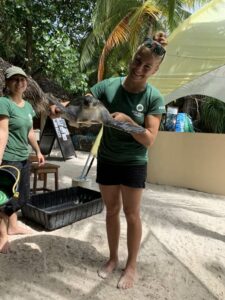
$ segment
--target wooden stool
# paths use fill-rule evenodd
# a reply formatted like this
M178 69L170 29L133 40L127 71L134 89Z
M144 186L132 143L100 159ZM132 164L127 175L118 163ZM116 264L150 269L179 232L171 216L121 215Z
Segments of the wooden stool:
M43 164L45 165L39 166L38 163L32 162L34 163L31 163L30 173L32 174L32 173L34 174L33 185L33 189L31 189L32 193L35 194L36 194L37 191L51 191L51 189L47 188L47 176L49 173L53 173L55 178L55 190L58 190L58 170L60 166L55 164L47 163ZM43 187L41 188L37 188L37 183L39 174L43 176Z

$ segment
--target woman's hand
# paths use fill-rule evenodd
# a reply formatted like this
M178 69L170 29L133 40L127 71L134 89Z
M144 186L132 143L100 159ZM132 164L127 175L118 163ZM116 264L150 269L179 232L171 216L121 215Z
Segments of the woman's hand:
M133 120L127 115L123 113L119 112L114 112L116 113L112 113L111 116L116 120L122 122L127 122L133 124L134 124Z
M43 165L45 163L45 159L41 152L40 148L37 142L36 137L34 132L33 127L32 127L29 132L28 136L28 140L29 142L36 154L38 162L39 165Z
M41 152L37 152L36 154L38 162L39 167L40 166L45 164L45 158L42 154Z
M60 117L60 113L61 113L60 109L54 104L49 106L50 114L49 116L52 118L56 118ZM60 102L62 105L66 107L70 102L71 101L67 101L63 102Z
M52 118L56 118L60 117L60 109L55 105L51 105L49 108L50 112L49 116Z
M165 32L161 31L160 31L156 33L153 37L154 40L159 43L164 47L166 47L168 44L167 36Z

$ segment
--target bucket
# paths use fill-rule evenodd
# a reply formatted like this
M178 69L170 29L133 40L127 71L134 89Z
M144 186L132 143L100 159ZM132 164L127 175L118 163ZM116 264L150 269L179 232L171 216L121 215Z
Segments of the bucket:
M84 178L74 178L76 179L72 180L72 187L77 187L79 186L83 188L91 188L91 183L92 183L90 179Z
M0 166L0 207L4 205L13 197L13 198L17 198L19 197L19 193L17 192L20 176L20 170L14 166L8 165L4 165Z

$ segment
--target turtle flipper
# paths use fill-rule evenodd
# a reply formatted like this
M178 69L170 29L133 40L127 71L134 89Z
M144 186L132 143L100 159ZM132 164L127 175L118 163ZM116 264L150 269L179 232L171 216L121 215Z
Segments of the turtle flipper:
M48 96L48 99L49 103L53 104L58 108L59 108L61 112L66 112L66 110L65 106L64 106L56 99L52 96L50 96L52 95Z
M118 121L112 118L113 119L107 120L109 121L103 124L106 126L111 127L124 132L131 134L143 134L145 132L145 128L142 127L137 125L133 125L127 122L124 122Z
M55 105L60 111L59 113L61 117L67 120L68 120L72 127L78 127L80 126L76 124L77 122L78 116L80 111L80 107L78 106L73 105L69 105L66 107L63 105L57 100L51 97L51 99L49 96L49 102Z

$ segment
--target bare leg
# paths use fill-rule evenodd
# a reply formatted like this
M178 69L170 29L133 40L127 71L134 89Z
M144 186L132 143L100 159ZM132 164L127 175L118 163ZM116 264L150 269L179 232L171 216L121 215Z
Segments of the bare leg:
M9 217L8 228L8 235L26 234L32 234L33 232L32 230L18 225L18 222L17 215L18 214L14 213Z
M107 276L113 272L116 267L118 263L118 250L119 242L120 228L120 224L119 215L121 207L120 190L120 186L108 186L100 185L100 191L106 207L106 226L108 242L109 250L110 254L109 259L98 272L98 275L102 278L107 278Z
M118 283L118 288L125 289L133 287L136 275L136 267L137 257L140 245L142 233L142 226L140 216L140 206L142 195L143 189L130 188L126 186L122 186L121 191L122 189L122 193L124 212L126 217L127 223L127 237L128 257L125 269L124 270Z
M7 231L7 217L1 213L0 214L0 253L6 254L7 253L8 253L10 249L9 246Z

